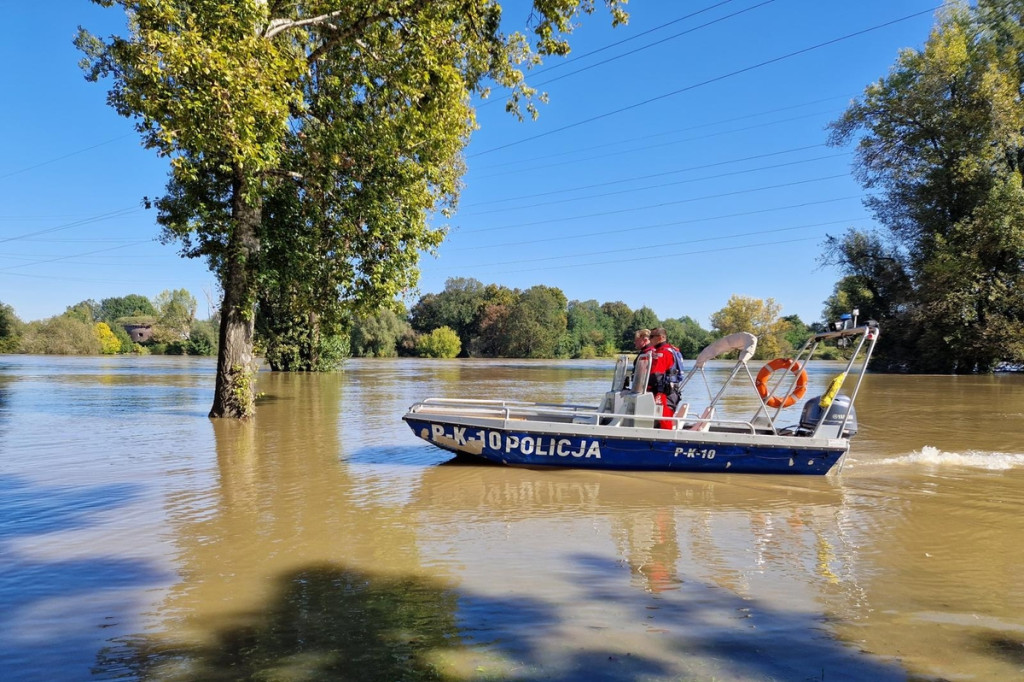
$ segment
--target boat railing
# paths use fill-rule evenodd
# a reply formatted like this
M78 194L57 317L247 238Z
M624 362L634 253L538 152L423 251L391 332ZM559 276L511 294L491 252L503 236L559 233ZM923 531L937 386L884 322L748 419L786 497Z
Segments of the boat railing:
M411 412L430 411L430 408L448 408L461 414L502 415L507 419L511 419L542 415L557 416L573 416L583 414L596 414L598 409L594 406L517 401L451 398L429 398L410 407Z
M409 409L411 413L436 411L429 408L449 408L461 415L467 415L500 418L506 421L533 419L556 418L559 423L569 423L612 426L618 428L638 421L650 423L652 429L654 421L671 422L673 427L665 432L684 432L701 430L702 425L709 430L755 434L760 430L755 424L747 420L712 417L704 418L692 416L666 417L623 412L600 412L593 406L555 404L497 400L455 399L431 398L416 404Z

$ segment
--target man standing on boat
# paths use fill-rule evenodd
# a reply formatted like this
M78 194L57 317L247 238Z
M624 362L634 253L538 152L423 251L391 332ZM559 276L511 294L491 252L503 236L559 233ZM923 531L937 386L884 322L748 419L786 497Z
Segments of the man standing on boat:
M636 331L634 340L634 344L637 352L636 360L644 353L651 349L653 345L651 341L651 331L647 329L641 329Z
M624 390L629 388L631 377L636 375L636 371L637 363L642 355L646 353L652 349L651 336L651 331L645 328L635 331L634 344L637 354L634 359L632 375L626 377L624 386L622 387Z
M654 393L655 403L661 408L663 417L672 417L679 399L678 386L683 373L681 352L671 344L667 342L667 331L663 328L652 329L650 338L651 342L652 363L648 389ZM673 423L667 420L659 421L659 428L668 429L673 428Z

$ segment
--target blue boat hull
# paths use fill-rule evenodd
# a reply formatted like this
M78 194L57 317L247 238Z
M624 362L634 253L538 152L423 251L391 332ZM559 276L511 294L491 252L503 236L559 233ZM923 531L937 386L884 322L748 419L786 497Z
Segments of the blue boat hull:
M440 448L457 454L474 456L494 463L532 467L565 467L597 470L676 471L708 473L744 473L824 475L839 462L849 445L826 446L807 443L807 439L794 438L778 439L771 445L737 442L735 438L718 440L711 434L700 440L674 438L671 432L649 438L632 436L622 437L596 433L574 434L568 428L563 434L520 428L462 426L443 419L434 420L411 414L404 417L415 435Z

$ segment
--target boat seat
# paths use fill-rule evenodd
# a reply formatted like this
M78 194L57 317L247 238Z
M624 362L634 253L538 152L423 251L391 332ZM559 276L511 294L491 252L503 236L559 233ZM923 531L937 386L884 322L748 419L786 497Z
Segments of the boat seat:
M710 427L710 421L700 421L685 427L686 430L697 431L708 431ZM715 410L714 406L710 406L705 409L701 415L701 420L710 420L714 418Z
M684 428L684 423L683 421L687 415L689 407L689 403L679 403L674 411L673 416L678 420L673 423L673 428L678 430Z

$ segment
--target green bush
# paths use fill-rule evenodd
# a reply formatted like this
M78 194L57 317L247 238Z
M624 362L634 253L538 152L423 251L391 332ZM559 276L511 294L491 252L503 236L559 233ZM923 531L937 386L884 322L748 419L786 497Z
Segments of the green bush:
M190 355L212 356L217 353L218 344L217 339L218 335L216 330L210 322L200 321L194 323L188 340L185 346L186 352Z
M845 359L843 353L839 348L832 346L821 345L815 355L818 359L827 360L840 360Z
M454 358L461 352L461 342L456 332L449 327L443 326L419 337L416 345L417 353L422 357L445 358Z
M130 353L134 352L134 344L130 336L121 324L110 323L111 330L120 343L120 353Z
M41 321L32 322L27 325L19 345L19 352L31 354L83 355L101 354L101 344L94 332L92 324L70 317L61 315Z

